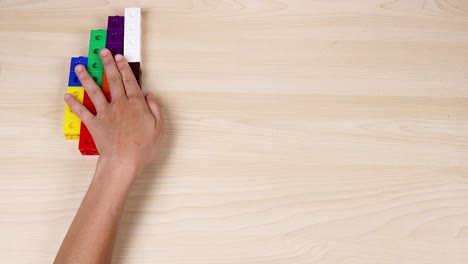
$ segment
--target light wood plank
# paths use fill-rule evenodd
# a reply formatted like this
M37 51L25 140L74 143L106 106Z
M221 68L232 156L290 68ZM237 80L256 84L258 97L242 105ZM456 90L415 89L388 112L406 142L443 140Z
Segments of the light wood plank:
M86 54L89 30L106 26L107 16L123 14L123 7L136 4L143 8L143 89L157 92L164 105L169 130L161 160L147 169L134 187L126 208L114 257L114 263L257 263L334 263L412 263L417 264L466 263L468 253L468 2L463 0L254 0L226 0L90 1L2 0L0 4L0 140L0 263L51 263L91 179L96 158L79 156L75 142L64 140L61 130L69 57Z

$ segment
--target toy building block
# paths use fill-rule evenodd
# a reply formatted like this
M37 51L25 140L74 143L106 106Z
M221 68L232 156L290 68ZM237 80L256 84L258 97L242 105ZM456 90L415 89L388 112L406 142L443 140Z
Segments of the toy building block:
M141 8L125 8L124 47L124 55L128 61L138 83L141 87Z
M107 50L108 48L114 57L116 55L119 54L123 54L124 48L124 47L123 43L108 43L106 46Z
M100 58L92 58L88 60L88 70L91 71L101 71L101 73L104 69L102 61Z
M116 43L120 44L123 43L124 37L124 31L123 29L119 30L117 29L107 30L107 37L106 42L109 43Z
M82 104L94 115L98 114L97 113L96 109L89 96L86 91L84 93L83 100Z
M125 16L124 39L124 55L129 62L141 62L141 8L125 8Z
M69 117L64 117L63 130L64 135L66 139L72 139L72 140L81 138L80 137L80 129L81 121L78 117L74 117L68 116Z
M96 83L100 88L102 86L103 78L102 79L103 75L103 71L89 71L89 74L91 77Z
M106 75L105 71L103 74L103 82L102 87L101 89L107 100L110 103L112 99L111 95L110 90L109 84Z
M97 85L101 87L103 83L103 75L104 69L102 61L99 54L101 49L106 47L107 34L107 30L92 30L90 34L90 38L88 60L88 71L91 77L93 78ZM84 123L81 123L81 129L79 145L79 149L82 155L99 155L91 135L85 127ZM94 106L87 93L85 91L84 95L83 104L92 114L96 115L96 109Z
M69 75L68 84L69 87L81 87L82 85L79 79L74 70L77 65L81 64L87 67L88 61L89 60L85 57L72 57L71 59Z
M83 89L77 75L75 74L74 69L78 64L82 64L87 68L90 75L101 89L109 103L112 100L109 85L100 56L101 49L108 48L114 56L118 54L124 55L129 63L133 73L139 84L141 83L141 8L125 8L125 16L109 16L107 30L92 30L90 36L88 58L83 57L73 58L70 67L68 92L72 94L93 114L96 115L96 109L87 93ZM66 137L69 138L80 139L78 147L82 155L99 155L99 153L93 139L86 126L71 110L67 105L64 114L64 125L63 130Z
M86 57L81 56L79 57L72 57L71 59L70 68L70 72L74 72L75 71L75 67L80 64L84 66L85 67L87 67L88 63L88 58Z
M95 58L101 59L99 53L102 48L105 48L107 32L107 30L91 30L90 35L90 42L88 54L88 59Z
M108 19L108 25L107 29L110 30L124 30L125 22L125 17L123 16L109 16Z
M132 71L141 89L141 73L140 62L130 62L129 64Z
M108 48L114 56L117 54L122 54L123 56L124 46L124 34L125 18L122 16L109 16L108 19L107 37L106 42L106 48Z
M84 124L83 122L81 125L82 132L81 134L78 148L82 155L99 155L99 153L97 149L93 139L91 135Z
M94 80L98 86L102 86L102 79L103 67L101 59L99 54L101 50L106 47L107 30L91 30L90 36L90 40L88 54L88 71L90 75Z
M99 154L94 143L94 141L92 137L84 123L82 121L80 131L79 143L78 147L82 155L97 155ZM83 101L83 105L94 115L96 115L96 109L87 93L85 92L84 91Z
M68 87L66 92L70 94L81 103L83 103L84 97L84 88L82 87ZM71 110L68 105L69 104L65 104L65 115L63 116L75 116L75 115Z
M81 64L86 68L88 61L86 57L72 57L70 63L69 73L68 86L67 92L73 95L79 102L83 102L84 93L84 89L80 86L82 86L80 81L74 70L77 65ZM67 104L65 104L64 114L63 131L65 138L70 139L78 139L80 135L80 125L81 121L71 110Z
M99 155L99 152L98 152L95 144L93 138L89 132L88 128L86 126L83 122L81 122L81 126L80 141L78 144L78 148L80 151L82 156L83 155ZM94 115L96 115L96 108L95 108L93 103L86 92L84 94L83 101L83 105Z
M82 86L82 85L76 73L74 72L70 72L69 75L68 82L68 86L71 87L78 87Z
M89 131L84 123L81 123L81 134L79 143L78 148L82 155L99 155L93 139Z
M64 136L68 139L78 139L80 136L80 125L81 121L80 120L71 110L68 105L65 106L64 115L63 130ZM84 88L80 87L68 87L67 92L74 96L78 101L82 103L84 98Z

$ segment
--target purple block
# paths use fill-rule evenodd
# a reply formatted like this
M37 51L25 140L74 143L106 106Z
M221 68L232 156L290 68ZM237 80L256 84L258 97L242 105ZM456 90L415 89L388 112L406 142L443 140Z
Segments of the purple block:
M117 30L113 29L115 30L107 30L106 46L110 43L115 43L119 44L124 42L124 30Z
M124 16L109 16L108 19L108 26L107 30L124 30L124 25L125 19L124 21Z
M119 54L123 55L123 43L107 43L106 46L106 48L110 50L113 56L117 55L115 54Z

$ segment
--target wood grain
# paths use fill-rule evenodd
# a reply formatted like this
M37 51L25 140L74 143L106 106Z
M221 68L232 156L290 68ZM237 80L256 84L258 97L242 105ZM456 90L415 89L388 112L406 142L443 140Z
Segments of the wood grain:
M0 5L0 160L0 263L51 263L91 179L96 159L80 156L75 142L63 139L61 127L69 57L86 54L89 30L105 27L107 15L123 14L123 7L135 5L143 7L143 89L156 92L164 104L168 128L162 159L144 172L130 196L120 230L114 258L114 263L230 263L295 263L373 263L412 263L417 264L468 263L468 2L463 0L258 0L84 1L1 0Z

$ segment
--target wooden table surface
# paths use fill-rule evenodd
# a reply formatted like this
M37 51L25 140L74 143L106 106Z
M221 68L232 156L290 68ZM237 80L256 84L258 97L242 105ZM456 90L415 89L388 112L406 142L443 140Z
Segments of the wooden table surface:
M89 30L106 27L107 15L123 15L124 7L137 5L143 7L143 88L158 93L164 105L168 131L161 161L148 168L135 185L127 204L114 254L114 263L205 264L388 263L468 263L468 0L235 0L81 1L1 0L0 10L0 263L51 263L88 186L96 163L96 157L82 157L77 150L77 141L66 141L61 130L70 56L87 55Z

